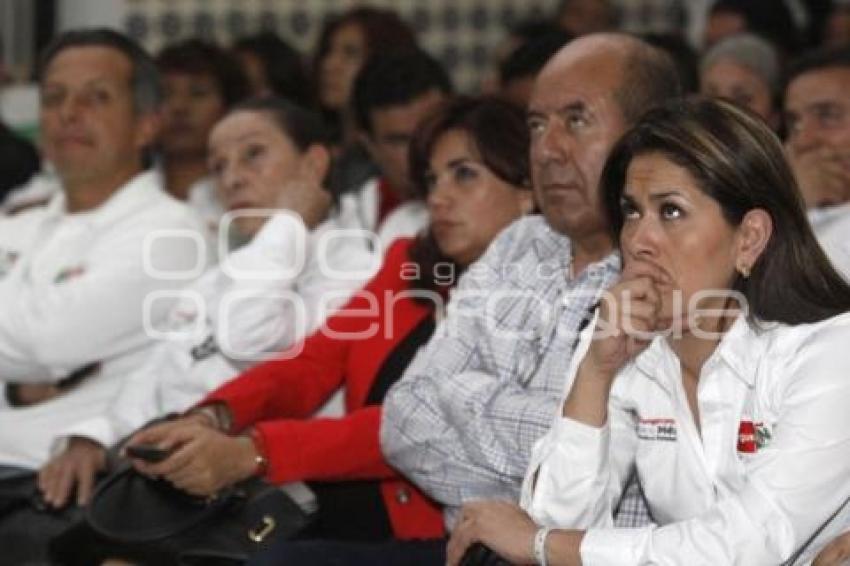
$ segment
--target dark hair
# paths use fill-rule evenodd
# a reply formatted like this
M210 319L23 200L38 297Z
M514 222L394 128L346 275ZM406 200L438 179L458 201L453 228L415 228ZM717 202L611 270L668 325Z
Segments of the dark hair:
M114 49L125 55L131 64L131 74L130 85L136 114L146 114L158 108L162 100L163 92L159 73L153 60L148 53L135 42L125 35L107 28L92 28L68 31L61 34L48 44L39 58L37 74L40 82L44 80L46 71L49 65L58 54L66 49L80 47L105 47Z
M369 135L373 133L371 114L374 110L407 104L422 95L434 90L449 94L452 90L451 82L443 67L430 55L418 48L399 52L377 53L369 58L355 79L352 95L352 106L358 127Z
M217 88L225 107L229 107L246 97L248 93L248 83L246 77L238 63L232 55L215 44L199 39L189 39L166 46L158 55L155 61L162 74L175 73L210 76L216 81Z
M351 9L328 21L325 25L320 34L314 56L315 75L321 61L329 51L332 37L337 30L347 24L355 23L360 27L364 35L367 58L371 54L400 49L404 50L417 47L415 34L411 27L401 19L397 13L391 10L364 6Z
M721 13L731 13L740 15L746 21L746 30L766 38L779 48L787 55L794 55L802 46L802 36L794 21L793 15L785 2L778 2L774 0L716 0L710 9L709 15Z
M682 89L676 67L671 57L661 49L652 46L637 38L630 38L629 51L622 63L623 74L620 84L614 93L614 97L620 108L626 123L633 123L650 108L662 101L681 96Z
M606 29L615 29L619 27L622 16L619 6L614 2L610 0L597 0L597 3L602 5L605 11L606 21ZM555 19L560 20L573 5L574 0L561 0L558 5L555 11ZM582 33L586 30L569 30L573 33Z
M255 55L260 62L270 88L275 95L288 99L305 108L312 108L316 106L314 86L303 57L297 50L274 33L269 31L255 35L241 38L233 44L232 49L237 52L246 52Z
M241 111L260 112L266 114L285 135L289 138L300 151L304 151L311 146L316 144L328 146L330 142L326 126L319 115L314 111L306 109L290 101L280 97L259 97L249 99L234 106L230 113Z
M850 46L843 46L839 47L824 48L808 52L795 60L791 64L787 70L784 82L786 90L790 83L801 75L814 71L831 68L839 68L843 67L850 68Z
M320 34L313 60L313 75L318 82L320 75L320 67L323 60L330 50L332 38L339 29L348 24L356 24L362 31L365 43L365 59L368 60L373 54L412 49L417 47L415 34L411 27L401 19L397 13L391 10L367 6L361 6L349 10L327 21ZM334 137L338 142L343 133L340 112L324 107L319 99L319 101L324 117L332 127Z
M548 19L544 20L532 18L532 19L523 20L511 26L508 30L508 36L517 40L521 43L531 40L541 36L559 32L571 35L553 21Z
M671 59L676 69L683 93L693 93L698 91L699 84L698 61L699 57L689 42L679 35L668 33L650 33L641 35L642 39L650 45L665 52Z
M636 156L658 152L691 174L702 191L718 203L727 222L738 227L747 211L763 208L772 218L773 230L765 249L752 267L751 277L746 278L736 275L730 286L744 295L748 302L751 320L797 324L816 322L850 309L850 287L835 270L818 243L806 216L802 199L778 138L760 119L724 100L695 97L688 99L671 101L647 113L617 143L609 156L602 174L600 185L609 222L615 237L619 238L624 223L621 202L628 166Z
M446 101L418 126L409 148L410 176L414 186L423 199L428 193L427 178L430 167L430 159L437 141L448 131L461 131L467 134L482 162L495 176L507 183L530 190L529 146L530 140L524 112L515 106L495 97L479 97L459 96ZM430 231L418 237L410 252L411 258L420 265L420 277L412 284L415 289L437 290L434 266L438 263L452 263L459 272L463 267L441 253Z
M571 34L562 30L556 30L537 37L529 38L512 51L499 66L499 75L500 81L503 85L512 80L536 75L546 63L556 52L573 38Z

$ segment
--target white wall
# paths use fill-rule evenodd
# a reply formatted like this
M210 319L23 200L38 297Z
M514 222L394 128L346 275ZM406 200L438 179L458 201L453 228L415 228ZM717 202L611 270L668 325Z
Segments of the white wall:
M56 0L57 12L56 17L57 33L72 28L87 27L107 27L122 30L127 9L127 0Z

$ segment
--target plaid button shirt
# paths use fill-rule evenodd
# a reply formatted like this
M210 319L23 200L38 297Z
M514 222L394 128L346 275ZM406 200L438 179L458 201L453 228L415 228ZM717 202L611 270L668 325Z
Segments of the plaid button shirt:
M470 267L453 293L446 316L427 345L422 347L402 378L390 390L384 402L381 429L381 446L389 462L446 506L449 525L458 506L471 499L496 498L516 501L534 442L547 432L561 404L568 367L580 330L589 319L602 291L618 280L620 257L614 252L570 280L570 240L552 230L541 216L522 218L503 232L478 262ZM624 527L647 523L646 506L624 501L620 508Z

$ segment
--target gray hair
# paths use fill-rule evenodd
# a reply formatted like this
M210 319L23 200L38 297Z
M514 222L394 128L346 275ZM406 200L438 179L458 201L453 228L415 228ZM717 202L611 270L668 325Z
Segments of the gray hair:
M742 33L723 39L704 54L700 63L700 74L702 75L712 66L722 61L731 61L746 68L755 74L768 85L770 92L775 95L780 89L781 71L779 59L776 48L768 41L756 35L749 33Z

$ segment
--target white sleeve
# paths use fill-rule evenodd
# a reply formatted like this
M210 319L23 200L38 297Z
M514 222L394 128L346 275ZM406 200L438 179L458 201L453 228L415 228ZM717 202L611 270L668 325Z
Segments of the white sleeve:
M186 283L152 276L145 267L143 259L143 242L153 228L150 223L140 222L125 229L120 235L97 242L86 258L85 272L60 284L50 281L30 281L4 286L0 298L0 379L11 382L46 381L59 381L73 371L89 364L114 357L143 346L150 340L144 330L144 301L150 294L160 290L180 288ZM194 242L181 237L168 246L153 246L152 263L162 271L187 271L196 264L197 251ZM153 301L149 319L154 325L163 320L174 300ZM179 227L190 227L188 221Z
M781 375L772 394L779 411L770 444L757 452L747 464L746 481L705 512L690 519L661 526L635 530L591 528L586 533L580 550L584 566L649 564L674 565L697 562L707 564L774 565L784 562L818 530L850 495L850 382L850 356L846 355L849 334L846 324L827 327L815 333L806 345L770 368ZM848 527L846 512L830 523L816 542L810 547L797 563L812 559L821 546Z
M220 348L227 357L238 362L256 363L294 344L320 326L328 315L341 305L375 273L371 270L372 256L360 238L353 242L337 237L326 247L316 245L315 239L297 215L284 212L273 216L249 244L226 259L227 265L223 266L218 292L222 295L218 306L216 336Z
M108 448L114 446L129 434L153 419L162 416L162 405L159 394L161 383L167 383L169 377L177 368L170 364L169 349L174 348L174 342L163 342L157 344L147 362L123 380L114 401L104 413L75 424L57 435L51 450L54 453L61 450L69 437L76 436L91 439Z
M634 421L631 413L617 393L625 377L621 372L612 388L608 406L608 420L600 429L560 415L560 409L548 433L536 443L523 487L523 506L537 523L555 527L583 529L593 526L612 526L616 507L633 470L636 441ZM580 365L587 353L595 331L597 312L592 322L583 331L569 370L564 397L568 395Z

